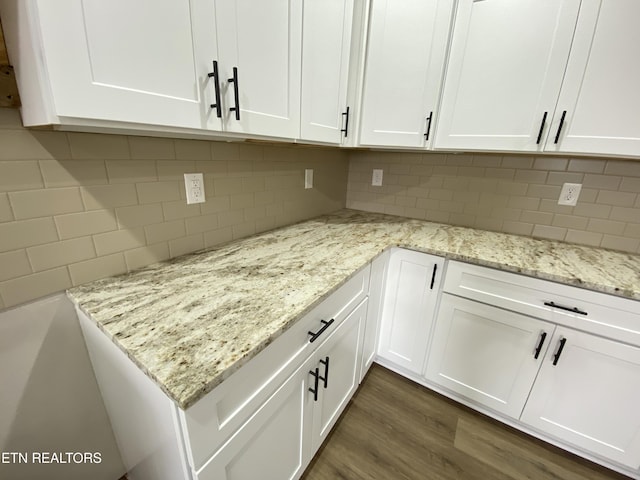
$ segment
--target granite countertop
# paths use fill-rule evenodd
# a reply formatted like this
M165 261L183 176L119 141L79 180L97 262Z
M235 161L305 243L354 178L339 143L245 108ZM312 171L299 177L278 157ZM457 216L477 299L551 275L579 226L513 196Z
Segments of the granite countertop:
M183 409L187 409L268 345L279 335L385 249L392 246L400 246L449 258L523 274L633 299L640 300L640 256L575 245L351 210L343 210L276 230L226 244L211 250L181 257L130 273L97 281L71 289L67 294L123 351Z

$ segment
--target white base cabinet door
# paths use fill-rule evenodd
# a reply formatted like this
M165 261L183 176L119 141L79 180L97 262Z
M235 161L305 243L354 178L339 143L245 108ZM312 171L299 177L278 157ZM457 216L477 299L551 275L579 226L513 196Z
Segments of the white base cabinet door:
M317 360L316 366L312 370L318 369L317 401L313 404L313 419L311 448L314 453L326 438L335 423L359 385L359 363L360 359L359 350L360 330L365 325L368 301L365 300L351 313L319 350L316 356Z
M405 369L421 375L426 357L429 336L432 327L439 287L444 264L443 258L409 250L393 249L390 255L381 322L378 355Z
M581 0L485 0L461 0L458 5L435 142L435 149L541 151L548 132L561 85L570 49Z
M513 418L519 418L553 333L554 325L532 318L448 294L443 294L433 337L426 373L427 379L473 401Z
M197 480L222 480L273 479L292 480L297 478L303 473L310 456L305 439L305 425L310 403L309 384L309 370L310 362L306 362L290 377L209 461L196 475Z
M380 319L382 312L384 291L390 252L387 250L374 259L371 266L368 303L366 317L362 334L362 358L359 376L359 383L361 382L372 364L376 355L376 348L379 335Z
M449 35L453 4L453 0L407 0L400 2L389 0L374 0L372 3L362 101L362 112L359 141L361 145L371 145L426 148L430 145L434 130Z
M347 85L350 55L352 25L354 4L352 0L304 0L304 12L302 58L301 125L300 139L339 144L350 134L348 129L351 110L347 105Z
M550 135L545 150L552 151L640 156L640 67L640 30L637 23L640 18L640 3L636 0L583 0L575 36Z
M553 338L537 379L521 418L522 422L575 446L635 470L640 466L640 348L635 347L559 326Z

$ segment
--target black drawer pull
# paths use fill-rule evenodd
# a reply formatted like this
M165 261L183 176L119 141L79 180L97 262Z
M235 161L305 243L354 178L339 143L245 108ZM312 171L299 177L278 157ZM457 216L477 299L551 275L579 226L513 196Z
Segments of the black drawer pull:
M567 111L563 111L558 129L555 137L554 144L556 144L558 143L565 119Z
M321 329L317 332L308 331L308 334L312 336L309 340L310 343L312 343L333 323L335 319L331 319L330 321L320 320L323 325Z
M534 359L538 359L547 335L547 333L546 332L542 332L539 343L535 350L535 352Z
M215 100L216 104L211 104L210 107L216 109L216 115L219 119L222 117L219 80L218 65L217 61L213 60L213 72L208 73L208 77L213 79L214 84Z
M425 137L425 141L428 141L431 127L433 112L432 110L429 115L426 119L427 123L427 127L426 132L424 135Z
M325 373L323 377L319 377L324 383L325 390L328 386L328 382L329 362L329 356L327 356L324 360L320 360L321 364L325 365Z
M233 67L233 77L228 79L228 83L233 83L234 93L235 106L229 108L229 112L235 112L235 118L238 122L240 119L239 92L238 81L238 71L237 67Z
M543 116L539 131L537 138L536 144L540 144L545 125L548 112L545 111L543 115Z
M557 351L554 355L553 365L556 366L564 348L565 344L567 340L566 338L562 338L560 341L558 350Z
M345 119L344 128L340 130L342 131L340 132L344 133L344 137L347 138L348 134L349 116L350 112L350 108L351 107L347 106L346 110L347 111L342 113L342 116L346 118Z
M549 307L556 308L574 313L576 313L582 315L588 315L588 313L579 309L576 307L567 307L560 305L556 304L553 302L544 302L544 305Z
M309 387L308 391L314 394L314 402L318 400L318 392L319 374L319 370L316 366L315 370L310 370L309 373L310 374L314 376L314 388Z

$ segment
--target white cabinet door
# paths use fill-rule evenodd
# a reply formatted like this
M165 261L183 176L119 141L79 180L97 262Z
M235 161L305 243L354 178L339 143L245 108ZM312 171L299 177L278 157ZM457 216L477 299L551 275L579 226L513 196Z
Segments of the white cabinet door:
M499 150L534 151L541 150L550 125L565 69L581 0L485 0L481 1L461 0L458 6L434 147L440 149Z
M517 419L520 415L554 331L554 325L532 318L448 294L443 294L439 310L426 372L427 379L469 399L496 411Z
M382 312L383 298L388 265L389 261L390 251L387 250L374 259L371 265L371 270L369 286L369 296L366 319L362 334L362 356L359 378L359 382L361 382L372 364L376 354L376 350L380 320Z
M220 480L275 479L289 480L299 478L310 458L305 426L309 420L305 418L308 414L308 408L312 399L308 390L310 383L309 367L312 362L306 362L292 375L205 465L196 475L197 480Z
M640 14L640 3L636 0L583 0L579 19L566 73L546 149L552 151L640 156L640 64L640 30L637 25ZM563 127L559 136L560 121L564 115Z
M221 123L209 106L215 97L213 83L208 76L217 57L216 34L214 27L214 12L210 1L196 0L178 2L167 0L156 1L146 0L134 2L115 0L107 2L96 0L64 0L53 2L40 0L37 4L46 69L53 97L55 114L61 117L108 120L180 127L220 129Z
M339 144L351 133L348 129L348 122L351 108L347 106L347 87L350 53L353 10L353 0L304 0L304 11L302 63L301 139Z
M523 422L568 443L633 469L640 468L640 364L640 349L571 329L558 327L521 418ZM564 342L563 348L560 352L560 343Z
M449 34L453 4L453 0L408 0L400 2L389 0L373 0L372 4L363 93L360 135L360 144L409 147L425 147L430 145L438 112L438 103Z
M391 253L389 263L381 323L378 353L381 357L417 374L422 374L424 362L427 353L429 336L433 322L438 290L444 259L418 252L400 249L394 249Z
M350 314L319 350L316 356L317 361L312 370L317 372L318 380L317 384L318 394L313 407L313 421L311 446L313 453L319 448L357 388L359 383L358 372L360 358L359 349L360 330L364 324L367 310L367 300L365 300Z
M220 56L220 73L223 86L225 131L294 138L299 136L300 122L300 91L302 27L302 0L215 0L216 26Z

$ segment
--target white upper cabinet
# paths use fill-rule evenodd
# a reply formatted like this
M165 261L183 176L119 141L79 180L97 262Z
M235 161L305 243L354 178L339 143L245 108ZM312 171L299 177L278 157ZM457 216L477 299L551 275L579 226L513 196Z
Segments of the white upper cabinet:
M438 112L438 104L452 16L453 0L409 0L398 2L387 0L372 0L362 102L362 112L360 134L360 145L371 145L426 148L430 145Z
M15 58L24 102L23 117L26 125L56 123L55 116L85 119L92 119L194 128L220 129L220 120L210 113L209 102L215 95L208 75L217 57L216 35L213 26L214 13L211 2L196 0L178 2L166 0L129 2L125 0L102 1L94 0L62 0L54 2L41 0L36 2L26 2L19 7L28 10L30 15L17 14L17 22L31 22L31 31L16 25L21 50L29 51L42 46L44 54L35 61L45 63L38 69L24 58ZM29 108L34 102L30 94L37 81L48 78L52 106L49 115L43 115L43 109L34 111Z
M141 0L136 2L85 0L32 0L21 2L0 0L0 11L9 26L7 40L14 48L17 78L23 101L23 117L26 126L50 124L77 127L120 128L141 131L187 132L205 135L222 131L237 137L258 136L297 138L300 132L301 57L302 39L302 0Z
M300 139L339 144L351 133L349 127L349 118L351 114L351 107L347 105L347 85L350 54L354 0L305 0L304 5L302 52L302 86L301 109L301 128Z
M302 0L215 0L216 20L220 66L220 74L223 97L225 130L232 132L294 138L299 136L302 14Z
M570 49L581 0L522 0L515 2L511 0L460 0L453 31L450 57L445 78L441 110L438 121L435 143L437 149L494 150L535 151L542 150L550 126Z
M640 30L637 23L640 18L640 3L636 0L583 0L574 40L554 119L545 150L552 151L640 156ZM564 121L559 135L560 123L564 114Z

